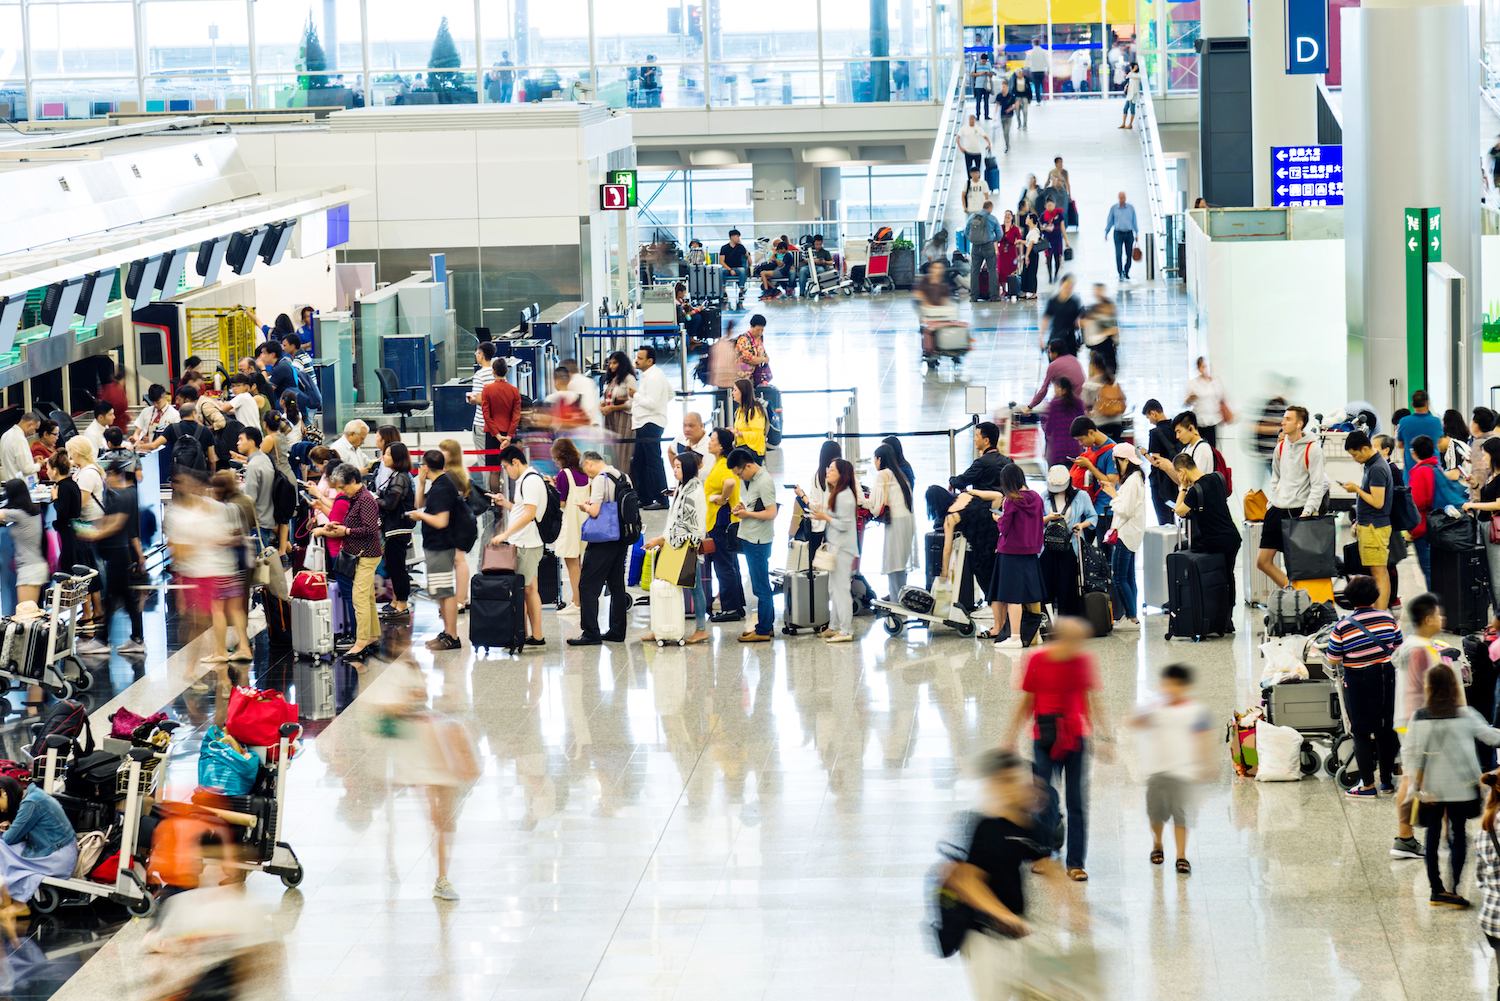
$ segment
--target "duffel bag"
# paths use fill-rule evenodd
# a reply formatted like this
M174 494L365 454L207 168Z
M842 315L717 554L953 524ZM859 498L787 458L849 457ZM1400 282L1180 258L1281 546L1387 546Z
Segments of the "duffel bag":
M898 601L901 606L918 614L927 615L932 614L935 604L935 599L929 591L918 587L908 586L902 589L898 597Z
M295 705L288 704L281 693L273 690L258 690L247 687L236 687L232 692L224 731L243 744L267 747L277 745L280 739L279 728L283 723L295 723L298 719Z

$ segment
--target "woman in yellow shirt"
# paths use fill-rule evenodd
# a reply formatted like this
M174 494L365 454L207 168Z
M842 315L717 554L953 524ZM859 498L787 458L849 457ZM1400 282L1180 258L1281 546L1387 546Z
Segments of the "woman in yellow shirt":
M731 551L732 528L739 519L731 514L738 497L740 479L728 467L727 456L735 446L735 435L726 428L717 428L707 434L707 445L712 466L703 479L707 502L706 521L709 530L708 537L714 544L714 551L700 561L700 576L705 600L711 610L713 602L712 575L718 576L720 612L712 617L715 622L735 621L745 618L745 601L737 554Z
M747 379L738 379L733 388L735 408L733 427L735 445L746 447L763 460L766 453L766 437L767 417L765 409L755 397L752 383Z

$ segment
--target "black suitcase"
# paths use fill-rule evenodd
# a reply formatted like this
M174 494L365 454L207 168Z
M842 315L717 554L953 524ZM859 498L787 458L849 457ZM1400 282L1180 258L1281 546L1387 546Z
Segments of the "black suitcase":
M1442 599L1447 631L1457 634L1464 634L1483 630L1488 623L1490 602L1486 554L1484 549L1446 550L1433 546L1431 550L1430 576L1432 591Z
M1085 616L1088 620L1096 637L1107 636L1113 631L1114 611L1117 601L1110 571L1108 554L1104 549L1085 540L1080 546L1082 557L1079 562L1079 584Z
M518 654L524 646L527 635L525 619L525 598L523 577L513 573L475 575L471 580L469 622L471 645L477 649L504 649Z
M1019 298L1022 293L1022 287L1021 280L1019 275L1011 275L1005 282L1006 296L1010 298Z
M263 601L266 618L266 630L269 648L273 650L289 650L293 647L290 601L276 598L267 591L263 596Z
M1368 568L1364 567L1360 558L1357 541L1344 546L1343 555L1344 572L1346 578L1362 575L1368 575ZM1390 596L1391 601L1397 600L1399 596L1399 576L1393 563L1389 568ZM1340 601L1340 607L1349 607Z
M566 604L562 597L561 587L562 573L562 561L551 549L545 549L538 566L537 577L538 593L543 604L553 604L559 609L565 608Z
M1231 604L1228 572L1223 555L1179 550L1166 556L1170 606L1167 638L1189 638L1200 640L1209 635L1226 635L1230 628Z
M942 564L944 543L944 532L939 530L926 533L925 538L925 555L926 589L931 591L935 580L942 575L944 568Z

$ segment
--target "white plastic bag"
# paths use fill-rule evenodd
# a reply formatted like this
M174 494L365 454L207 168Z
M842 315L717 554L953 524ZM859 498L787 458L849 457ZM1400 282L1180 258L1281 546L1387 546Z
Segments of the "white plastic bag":
M1269 637L1259 648L1266 661L1261 680L1263 686L1295 678L1305 680L1309 678L1309 673L1301 658L1307 643L1307 637L1298 635L1287 635L1279 637Z
M1293 728L1273 725L1262 719L1256 724L1256 749L1258 760L1256 780L1262 782L1285 781L1300 781L1303 777L1300 765L1303 736Z

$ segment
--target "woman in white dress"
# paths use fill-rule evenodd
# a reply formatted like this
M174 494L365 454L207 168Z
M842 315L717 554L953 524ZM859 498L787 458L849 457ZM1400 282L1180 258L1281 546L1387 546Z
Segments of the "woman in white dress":
M885 525L881 572L888 576L889 600L896 601L906 584L908 570L913 565L916 540L916 522L913 511L911 487L901 472L893 450L889 445L883 444L874 451L874 461L877 472L868 497L859 502Z

